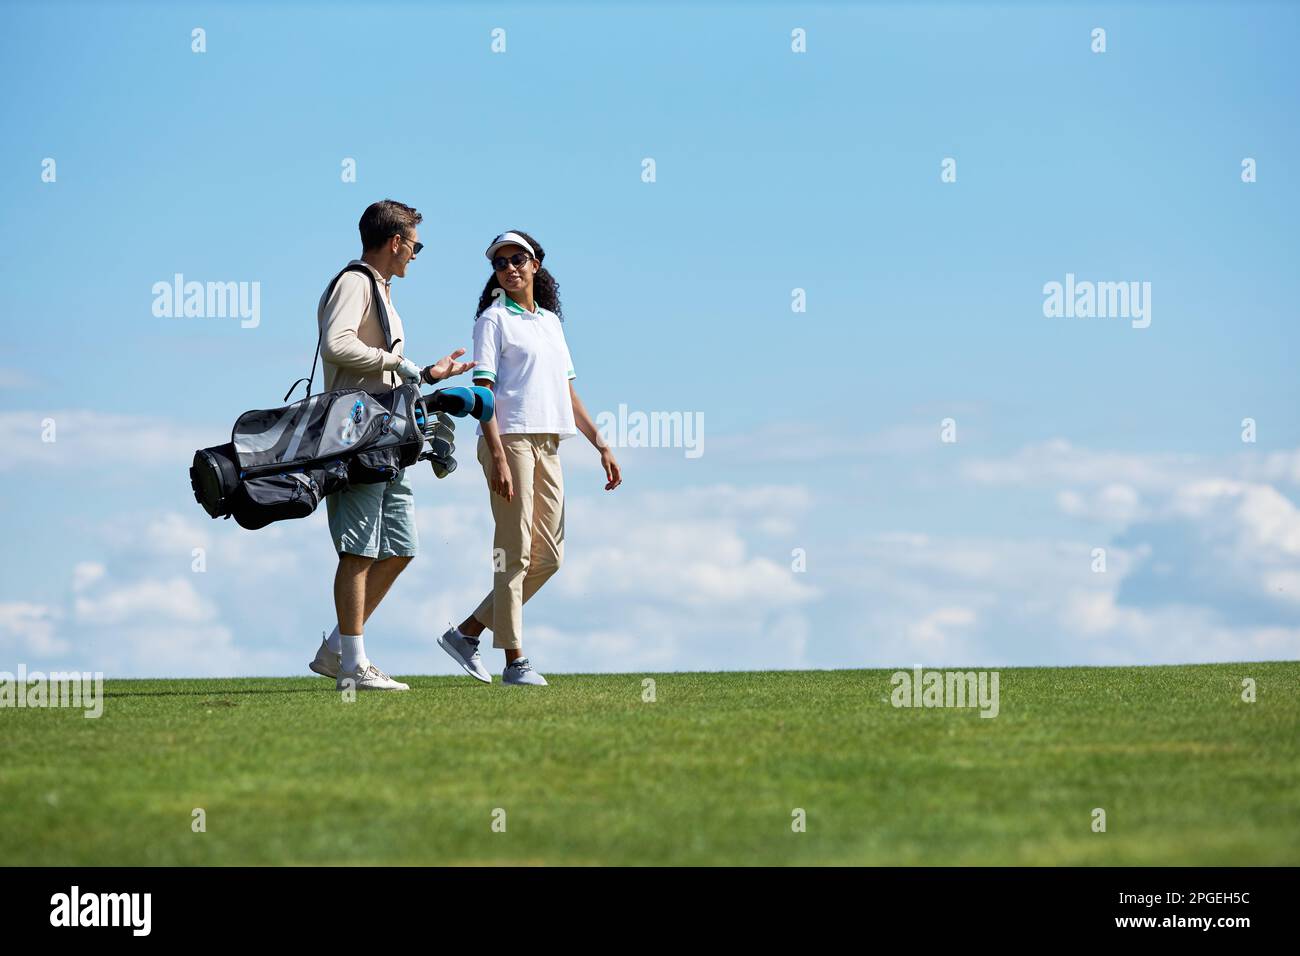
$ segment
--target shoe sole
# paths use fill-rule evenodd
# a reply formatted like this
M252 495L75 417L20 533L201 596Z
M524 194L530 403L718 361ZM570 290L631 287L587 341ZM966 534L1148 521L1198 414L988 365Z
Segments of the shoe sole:
M490 674L486 679L475 672L465 663L457 652L445 642L443 636L439 636L437 643L453 660L457 662L468 675L482 682L491 684Z
M333 673L329 673L323 666L318 665L316 661L313 661L308 664L310 670L321 676L337 680L337 672Z

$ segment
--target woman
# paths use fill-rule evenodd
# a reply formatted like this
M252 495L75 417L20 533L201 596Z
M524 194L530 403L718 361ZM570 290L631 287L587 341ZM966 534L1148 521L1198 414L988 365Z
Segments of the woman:
M563 332L557 282L542 264L546 252L527 232L515 231L496 236L485 252L494 269L480 297L474 332L474 382L495 390L495 418L479 428L478 458L487 479L494 523L494 587L471 615L440 637L438 643L471 675L486 683L492 680L478 653L479 636L486 627L493 630L493 646L505 651L504 683L545 686L548 681L531 666L522 649L522 607L558 569L563 558L564 498L558 443L580 430L599 452L608 492L622 483L619 465L601 437L571 383L576 377Z

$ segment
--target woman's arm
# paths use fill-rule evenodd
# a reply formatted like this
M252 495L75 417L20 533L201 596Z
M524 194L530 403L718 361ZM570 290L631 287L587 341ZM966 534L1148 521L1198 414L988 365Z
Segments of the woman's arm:
M490 420L482 424L482 430L492 462L492 474L490 482L491 490L508 501L512 500L514 494L510 469L498 428L495 416ZM476 378L473 383L494 391L494 382L486 378Z
M598 431L570 380L569 388L575 420L577 427L600 453L602 466L607 476L606 491L613 490L621 484L621 470L608 445L603 442Z

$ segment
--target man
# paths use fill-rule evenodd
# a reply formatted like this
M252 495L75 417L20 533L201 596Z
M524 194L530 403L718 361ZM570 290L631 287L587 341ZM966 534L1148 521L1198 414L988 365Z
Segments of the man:
M475 364L455 361L466 352L461 348L424 369L405 357L404 328L390 296L391 277L403 277L421 249L417 228L423 216L412 207L389 199L368 206L359 223L363 252L349 267L360 265L368 272L342 272L321 297L317 318L323 332L320 350L325 390L358 386L374 393L391 389L404 382L433 382L466 372ZM403 470L392 482L354 486L326 498L329 525L339 559L333 586L338 625L323 641L309 669L335 680L339 691L350 684L358 690L409 690L408 685L392 679L368 660L364 645L363 625L417 551L418 542L412 488ZM376 286L382 303L371 292Z

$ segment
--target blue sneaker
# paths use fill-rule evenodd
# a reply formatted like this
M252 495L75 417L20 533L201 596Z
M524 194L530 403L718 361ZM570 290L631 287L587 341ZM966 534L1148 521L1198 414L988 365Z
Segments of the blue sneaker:
M458 628L452 627L438 638L437 644L471 676L482 682L491 683L492 678L480 658L477 640L469 639L459 632Z
M548 686L546 679L532 667L527 658L519 658L507 665L503 673L503 682L507 684L541 686Z

